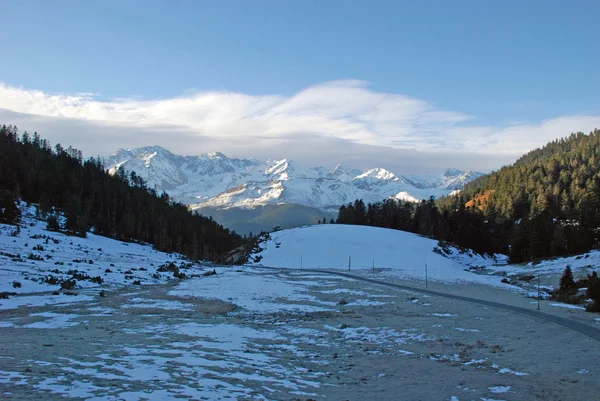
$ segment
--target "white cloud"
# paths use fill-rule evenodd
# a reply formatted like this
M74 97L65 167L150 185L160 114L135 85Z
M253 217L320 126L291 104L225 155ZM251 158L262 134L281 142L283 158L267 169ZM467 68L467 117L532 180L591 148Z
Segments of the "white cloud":
M289 147L292 138L305 138L313 144L337 141L335 145L358 153L353 158L369 147L372 156L375 149L391 154L395 150L407 155L407 150L417 151L418 155L445 155L448 161L461 161L465 157L478 160L475 154L485 154L488 160L510 160L532 149L574 131L588 131L600 126L600 116L563 116L534 124L522 123L498 127L476 125L476 118L460 112L440 109L430 102L398 94L375 92L365 81L345 80L314 85L292 96L269 95L257 96L223 91L190 93L178 98L154 100L124 99L101 101L92 94L52 94L0 84L0 107L26 125L23 129L35 129L47 137L46 127L60 127L65 130L78 128L77 136L72 132L62 132L85 151L95 152L110 146L109 152L124 144L128 147L166 142L167 148L181 153L192 154L215 150L238 153L245 148L245 157L264 154L265 149L287 150L288 154L274 156L294 158L295 147ZM110 143L98 144L98 139L85 134L84 125L88 131L110 136ZM207 143L220 148L206 149ZM323 151L324 161L331 161ZM301 141L309 150L310 144ZM487 169L500 167L492 164Z

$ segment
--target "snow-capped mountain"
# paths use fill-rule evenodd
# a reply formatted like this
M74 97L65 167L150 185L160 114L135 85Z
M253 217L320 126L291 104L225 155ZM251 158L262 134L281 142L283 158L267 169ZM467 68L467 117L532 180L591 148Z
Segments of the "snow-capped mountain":
M427 199L432 195L437 197L445 195L484 174L450 169L436 174L401 176L381 168L375 168L363 172L340 164L331 171L322 167L305 168L287 159L263 162L253 159L229 158L218 152L194 156L184 156L176 155L159 146L126 150L122 149L104 160L105 166L113 173L122 166L127 172L133 171L145 180L148 186L168 193L177 200L190 205L193 209L209 207L225 208L236 207L249 208L273 204L293 203L325 210L337 210L340 205L360 199L370 203L391 197L407 200Z
M461 189L469 182L486 174L483 173L470 171L465 172L457 169L446 169L445 172L420 175L408 175L403 177L418 188L438 188L452 191Z

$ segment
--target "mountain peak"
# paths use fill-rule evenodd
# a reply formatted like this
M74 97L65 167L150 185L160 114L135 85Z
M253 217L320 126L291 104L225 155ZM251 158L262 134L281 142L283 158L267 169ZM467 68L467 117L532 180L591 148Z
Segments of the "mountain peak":
M339 164L337 164L335 168L329 172L333 175L344 174L345 174L355 169L353 169L345 165Z
M229 158L222 153L220 152L211 152L206 154L207 157L212 160L213 159L227 159Z
M317 178L318 174L316 170L305 169L299 166L291 160L287 159L281 159L283 160L273 161L267 164L271 165L263 174L272 176L276 179L283 181L300 178Z
M141 153L152 153L163 154L172 155L172 153L168 150L159 145L151 145L153 146L140 147L142 148L129 149L130 152Z
M466 172L457 169L455 168L449 168L445 170L444 175L446 177L454 177L463 175L469 173L469 172L464 173Z
M369 170L362 174L356 177L356 179L361 179L368 178L381 180L388 181L397 181L400 179L396 175L383 168L375 168Z
M290 164L287 159L282 159L280 160L270 161L267 163L271 165L265 172L265 174L269 175L270 174L280 174L286 171L290 166Z

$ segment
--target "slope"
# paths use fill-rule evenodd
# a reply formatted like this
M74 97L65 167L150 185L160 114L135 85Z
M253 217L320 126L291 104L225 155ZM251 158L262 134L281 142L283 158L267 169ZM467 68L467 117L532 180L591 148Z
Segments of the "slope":
M340 269L349 270L384 269L398 278L424 280L427 266L428 279L446 282L473 282L504 286L499 277L479 275L467 270L470 266L494 264L496 260L451 248L445 251L438 247L438 241L403 231L364 226L333 224L303 227L271 233L270 238L262 246L263 250L254 255L255 264L275 267ZM497 256L501 264L506 259L502 256Z
M14 293L18 295L30 295L0 299L0 309L12 308L20 305L37 305L67 303L89 298L88 294L96 294L103 288L113 288L128 285L143 285L164 283L175 278L174 272L179 270L178 277L191 276L198 273L203 269L200 265L191 263L183 255L159 252L150 245L125 242L90 233L84 238L47 230L46 222L37 218L36 208L21 206L23 219L19 226L0 224L0 293ZM73 296L83 290L83 295ZM47 294L56 291L56 296Z
M211 220L192 214L186 205L173 202L171 198L148 187L135 173L128 174L121 168L116 174L110 175L98 159L83 160L80 152L70 147L66 150L59 145L53 148L36 134L31 139L26 132L18 140L16 127L1 125L0 133L0 222L11 223L18 221L15 205L19 200L39 205L41 212L49 214L64 213L65 219L60 228L71 233L81 234L89 231L119 239L151 243L162 251L183 253L192 258L216 260L224 254L242 244L242 239ZM10 216L4 216L6 207L11 210Z
M450 213L467 205L481 205L484 220L495 226L492 231L502 234L493 241L501 245L502 251L510 252L511 260L524 261L542 257L561 256L583 253L597 247L600 242L596 231L600 224L600 188L598 174L600 167L600 130L595 130L588 135L580 132L548 143L543 147L527 153L513 164L466 184L459 194L442 199L437 202L439 208Z

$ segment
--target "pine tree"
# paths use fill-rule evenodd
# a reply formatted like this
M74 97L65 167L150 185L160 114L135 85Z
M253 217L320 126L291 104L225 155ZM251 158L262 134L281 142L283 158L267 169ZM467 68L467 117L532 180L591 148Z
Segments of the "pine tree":
M7 224L18 224L21 219L21 213L17 205L18 200L16 198L13 193L7 190L0 190L0 222Z
M600 312L600 278L595 270L591 275L588 275L588 279L586 295L588 298L592 299L592 303L585 308L589 311Z
M557 297L560 301L565 302L569 302L572 296L576 294L577 288L575 283L570 265L567 265L560 280L560 286L557 292Z
M572 291L572 290L576 288L572 272L570 265L567 265L560 280L560 290L566 292Z
M49 220L50 228L82 235L93 226L95 233L127 241L152 242L158 250L183 253L190 257L216 260L226 253L242 244L243 238L217 224L214 220L193 214L183 205L173 201L167 194L158 195L155 190L147 188L145 183L138 175L126 173L123 168L114 175L107 174L99 159L83 160L81 152L69 146L66 150L58 143L53 150L47 141L34 134L33 139L25 132L19 140L16 127L1 125L0 130L0 221L5 222L16 222L20 215L16 202L20 198L24 201L39 204L42 214L60 212L66 217L64 227L60 227L56 218Z

